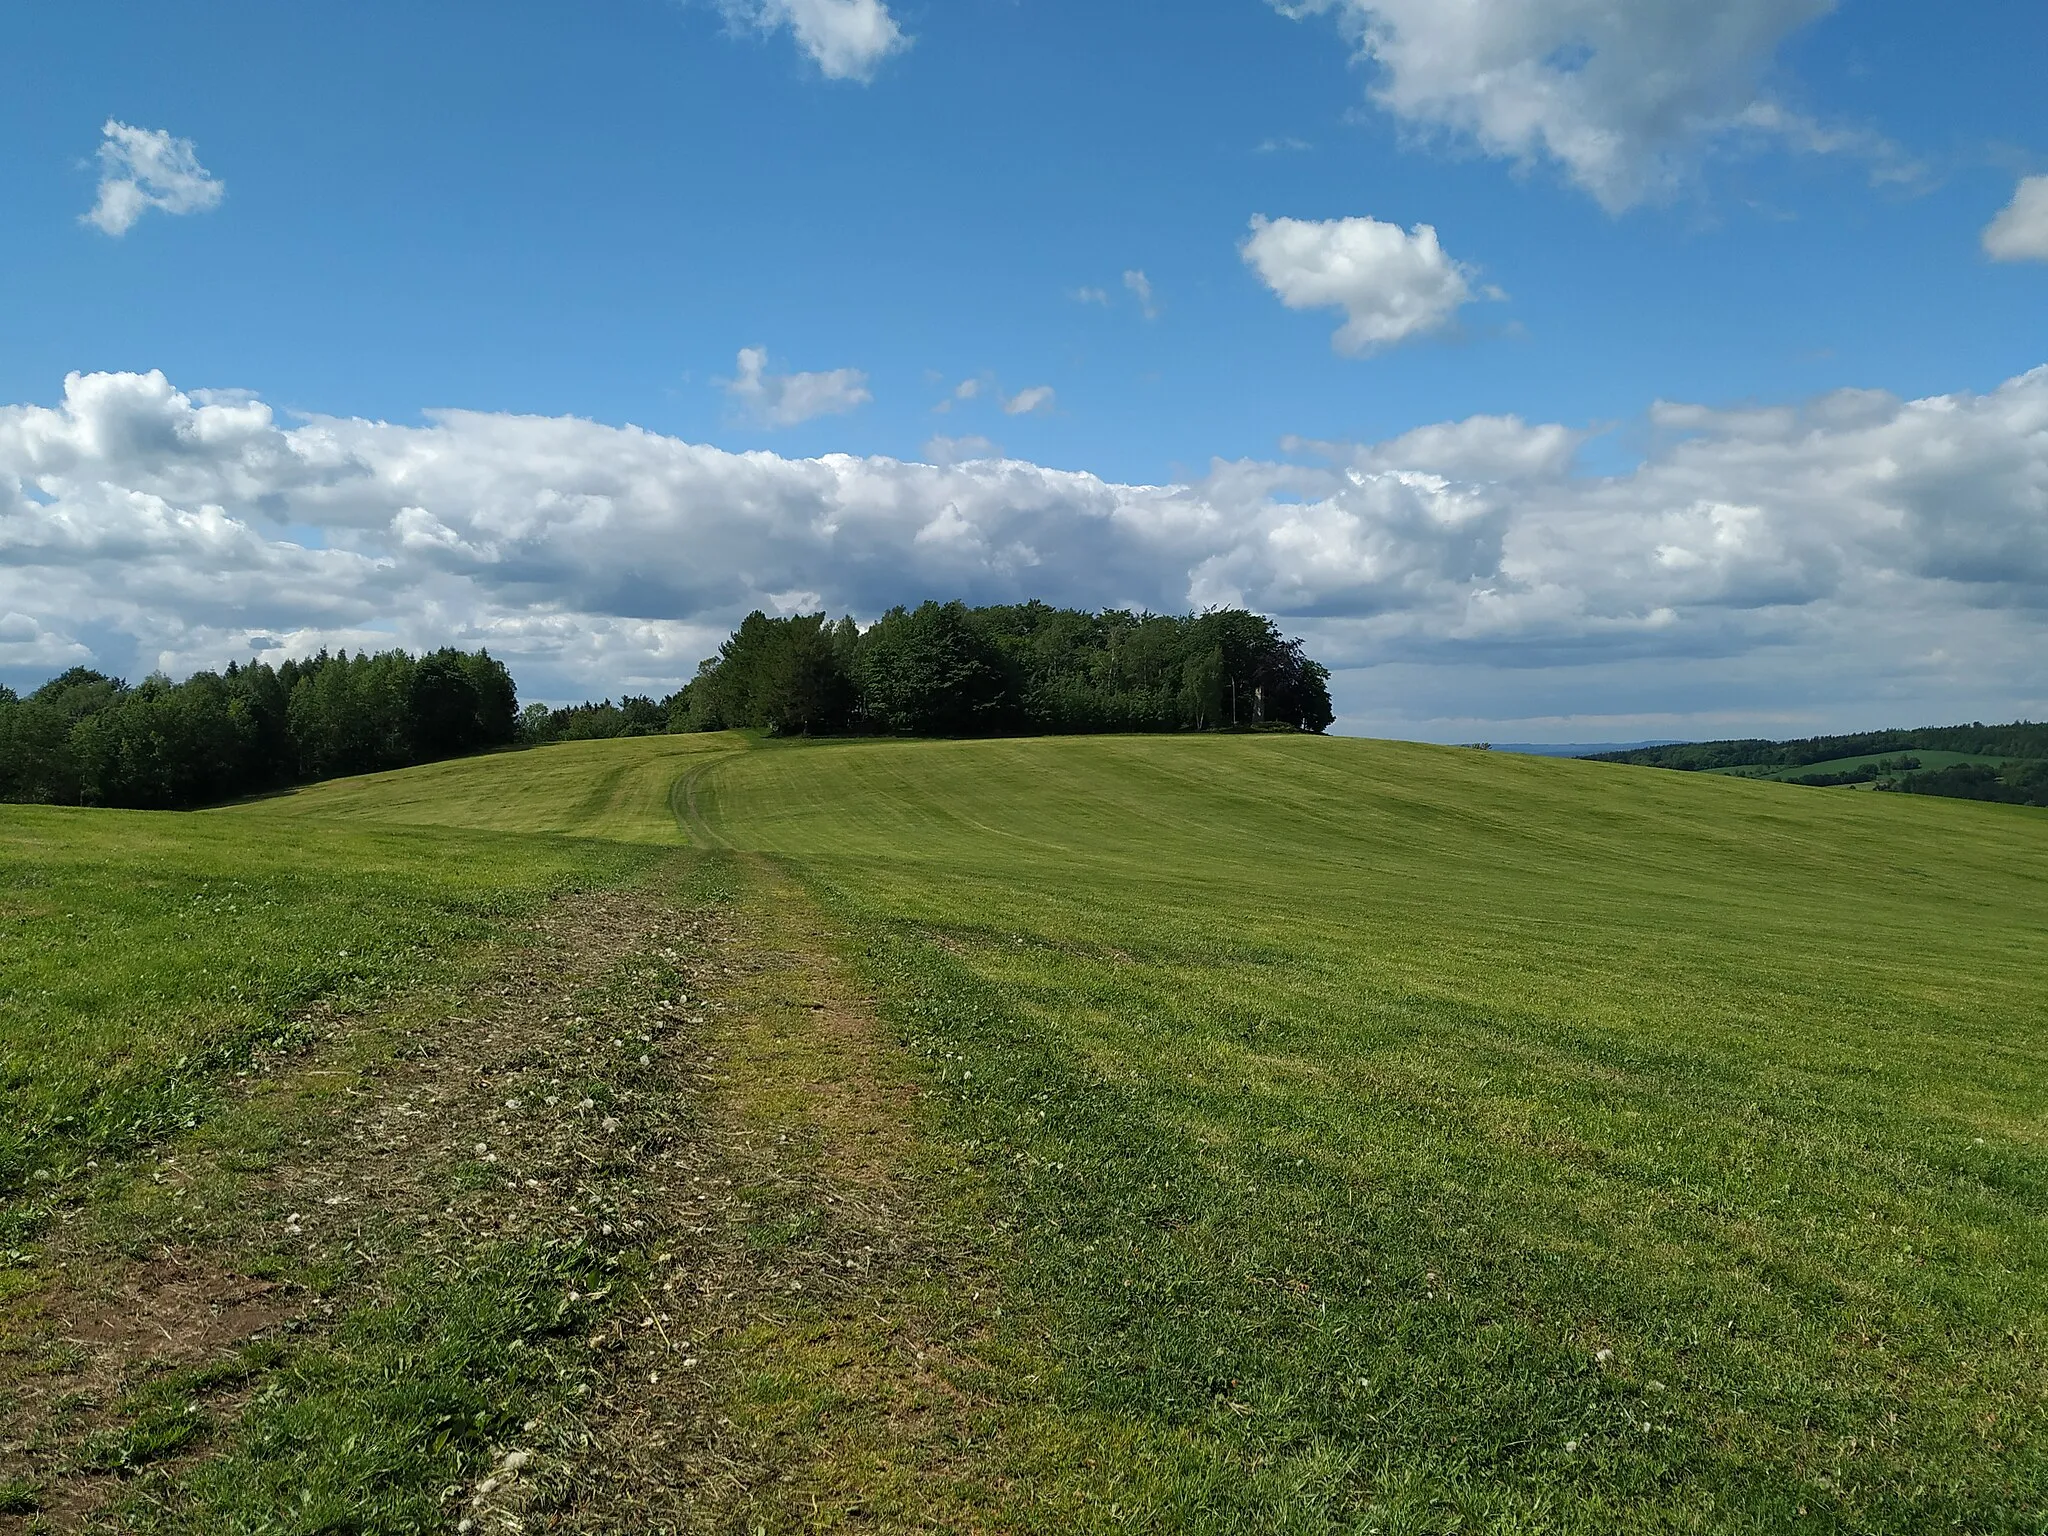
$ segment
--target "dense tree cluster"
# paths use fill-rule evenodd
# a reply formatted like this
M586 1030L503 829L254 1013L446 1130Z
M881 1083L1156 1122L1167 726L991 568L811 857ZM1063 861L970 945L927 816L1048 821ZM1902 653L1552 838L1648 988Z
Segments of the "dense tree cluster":
M754 727L785 735L850 732L926 736L1270 728L1323 732L1333 720L1325 670L1266 618L1242 610L1220 609L1189 616L1062 610L1038 602L978 608L928 602L913 610L897 607L864 631L849 618L749 616L669 707L678 729Z
M2004 763L2000 766L1958 764L1909 776L1888 787L1911 793L2048 807L2048 762Z
M627 696L615 705L609 698L599 703L586 703L554 709L540 702L527 706L520 716L520 734L522 741L537 745L559 742L667 734L671 729L671 713L674 699L658 702L646 696Z
M416 764L512 743L519 732L515 687L505 668L487 654L445 649L415 658L401 651L317 656L272 667L260 662L195 675L180 684L155 676L136 686L85 668L74 668L22 698L0 687L0 800L156 809L189 807L304 782Z

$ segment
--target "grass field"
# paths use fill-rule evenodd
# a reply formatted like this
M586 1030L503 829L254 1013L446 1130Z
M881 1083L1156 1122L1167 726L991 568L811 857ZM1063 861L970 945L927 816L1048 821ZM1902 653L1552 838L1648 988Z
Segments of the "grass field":
M196 1124L221 1075L246 1064L250 1051L288 1045L303 1011L317 1001L340 1007L420 982L436 960L488 934L494 919L530 906L553 889L617 879L635 864L631 850L604 843L580 846L341 822L299 826L279 818L163 816L144 813L0 807L0 930L7 940L0 975L0 1085L9 1109L0 1129L0 1197L12 1198L10 1225L33 1219L34 1196L81 1177L86 1161L124 1153Z
M399 988L564 884L707 879L755 888L753 923L821 901L836 961L874 999L888 1037L866 1069L928 1095L898 1117L917 1202L978 1279L916 1292L955 1347L966 1428L942 1441L861 1409L894 1391L884 1370L852 1392L846 1361L897 1358L862 1329L912 1288L852 1289L801 1327L731 1329L722 1422L777 1425L782 1458L749 1496L763 1526L1147 1530L2032 1532L2048 1530L2048 813L1908 796L1823 796L1776 784L1393 744L1273 737L775 744L720 737L589 744L383 775L184 819L0 811L11 931L0 1026L12 1091L48 1107L8 1151L24 1199L34 1172L201 1120L226 1048L332 989ZM128 1129L94 1113L93 1063L122 1060L125 1101L172 1094ZM106 961L89 991L62 988L87 943ZM777 1116L833 1101L784 1081Z
M218 813L273 826L283 821L343 821L372 826L411 825L559 835L647 845L679 845L686 840L670 797L689 770L741 745L737 737L692 735L564 743L532 751L453 760L416 768L332 782Z
M1254 1524L1287 1510L1353 1519L1362 1488L1430 1510L1474 1499L1487 1518L1577 1528L2037 1529L2047 1500L2042 1323L2048 1319L2042 940L2048 927L2048 818L1416 747L1279 739L832 747L746 755L715 767L699 787L719 836L794 859L876 929L904 1029L955 1088L961 1126L1011 1168L1022 1274L1087 1401L1154 1431L1154 1506L1186 1478Z

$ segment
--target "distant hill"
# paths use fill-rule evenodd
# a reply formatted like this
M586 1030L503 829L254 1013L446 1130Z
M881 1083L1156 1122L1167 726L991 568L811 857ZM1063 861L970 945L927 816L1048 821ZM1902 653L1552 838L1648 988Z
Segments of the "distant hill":
M2048 725L2021 721L2006 725L1964 725L1891 730L1780 741L1750 739L1653 745L1582 754L1592 760L1768 779L1820 787L1866 786L1882 790L2048 806Z
M1666 739L1631 742L1578 743L1489 743L1490 750L1529 755L1571 758L1585 758L1683 744Z

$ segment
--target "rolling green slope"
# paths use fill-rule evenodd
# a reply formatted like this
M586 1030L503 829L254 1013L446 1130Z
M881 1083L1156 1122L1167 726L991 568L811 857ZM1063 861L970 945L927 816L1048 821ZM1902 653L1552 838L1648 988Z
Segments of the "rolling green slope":
M746 739L736 735L672 735L564 743L527 751L458 759L405 770L324 782L225 811L241 820L341 819L361 823L432 825L509 832L548 833L635 843L676 845L685 841L669 796L684 775L713 755L742 749Z
M737 870L771 858L824 896L937 1105L943 1207L965 1212L1000 1289L1002 1323L962 1308L962 1336L995 1328L975 1403L986 1433L952 1454L1036 1482L1010 1511L1027 1527L1176 1530L2030 1532L2048 1496L2048 811L1899 795L1826 795L1779 784L1398 744L1277 736L786 744L709 735L577 744L407 770L188 817L6 810L0 1038L19 1116L0 1157L7 1182L173 1128L204 1104L203 1077L312 997L401 984L492 914L575 880L626 880L659 844L691 843Z
M1190 1498L1222 1524L1317 1526L1469 1506L1475 1528L2032 1530L2048 1500L2048 1226L2048 815L1895 796L1833 796L1716 778L1344 740L1160 738L808 747L723 759L697 783L706 833L788 859L832 890L865 933L901 1026L950 1089L954 1127L978 1153L1018 1235L1018 1284L1042 1311L1077 1407L1143 1430L1129 1497L1155 1513Z
M664 736L471 758L326 783L218 811L182 814L0 806L0 1083L10 1112L0 1127L0 1201L16 1193L31 1168L61 1169L191 1124L211 1095L212 1077L256 1043L288 1034L287 1015L311 1002L408 984L434 956L485 933L489 916L581 879L616 880L637 865L628 846L685 842L669 796L689 768L746 744L736 736Z

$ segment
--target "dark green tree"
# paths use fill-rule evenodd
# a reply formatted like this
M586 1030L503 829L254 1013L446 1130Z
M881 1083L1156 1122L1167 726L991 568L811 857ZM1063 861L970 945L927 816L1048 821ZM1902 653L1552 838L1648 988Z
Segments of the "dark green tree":
M1001 732L1020 718L999 650L975 627L963 603L925 603L913 611L893 608L863 636L858 656L861 709L866 723L882 733L933 736L966 736Z
M747 723L760 725L779 735L804 735L845 730L850 722L854 699L853 679L842 656L837 626L828 625L823 614L776 621L760 659L758 677L751 690L752 717Z
M510 742L517 728L517 702L509 674L492 658L443 650L417 661L404 653L320 655L274 668L258 662L195 674L180 684L155 675L133 689L100 673L73 668L24 699L0 690L0 799L160 809L188 807L333 775L389 768Z

